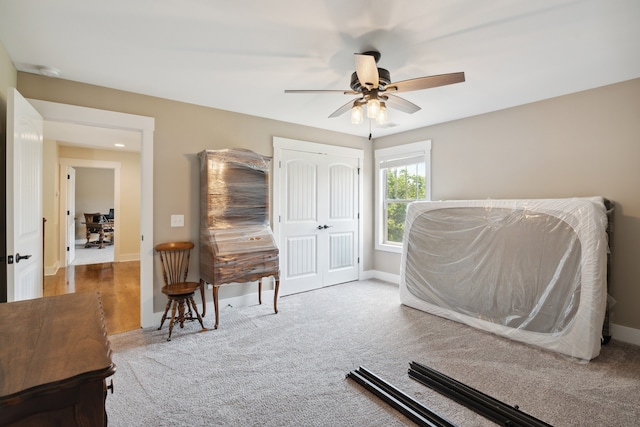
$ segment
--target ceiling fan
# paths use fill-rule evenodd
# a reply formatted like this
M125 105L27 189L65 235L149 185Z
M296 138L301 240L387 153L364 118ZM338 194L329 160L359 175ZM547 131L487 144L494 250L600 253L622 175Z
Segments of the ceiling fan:
M364 117L362 106L367 105L367 118L374 119L381 125L387 123L387 107L411 114L420 111L420 107L400 97L393 95L396 93L420 90L457 83L464 82L465 78L464 72L460 72L422 77L392 83L389 71L385 69L376 67L381 55L378 51L369 51L359 54L355 53L355 63L356 71L352 74L350 84L351 90L285 90L285 93L341 93L347 95L358 95L356 99L348 102L331 114L329 118L340 116L351 109L351 123L356 124L362 123Z

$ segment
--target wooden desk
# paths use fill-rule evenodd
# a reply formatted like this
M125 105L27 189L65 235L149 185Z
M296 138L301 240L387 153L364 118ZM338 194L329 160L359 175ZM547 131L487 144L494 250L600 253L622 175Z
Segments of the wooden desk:
M85 426L89 427L106 425L105 399L106 395L106 379L115 372L105 328L101 303L98 294L94 292L84 292L9 303L0 303L0 426Z
M84 248L88 248L97 245L101 250L105 245L109 245L113 244L114 222L115 221L111 220L106 222L84 222L87 231L86 233L87 241ZM98 241L92 242L90 240L90 235L93 233L98 233L99 237ZM105 240L105 232L109 232L112 234L110 240Z
M261 305L262 278L273 276L275 283L274 292L274 312L277 313L277 300L279 288L279 252L272 234L268 226L255 226L236 229L220 230L210 229L200 233L200 276L201 290L208 283L213 285L213 299L215 315L215 328L217 329L219 321L218 298L219 286L225 284L259 281L258 289L259 301ZM206 306L203 298L203 313Z

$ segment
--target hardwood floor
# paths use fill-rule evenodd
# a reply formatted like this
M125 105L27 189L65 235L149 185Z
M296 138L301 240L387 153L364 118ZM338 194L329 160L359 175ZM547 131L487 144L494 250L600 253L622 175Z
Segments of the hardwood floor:
M100 292L108 334L114 334L140 328L140 265L139 261L96 264L73 266L61 269L53 276L45 276L44 283L44 296L50 296L87 291L96 291Z

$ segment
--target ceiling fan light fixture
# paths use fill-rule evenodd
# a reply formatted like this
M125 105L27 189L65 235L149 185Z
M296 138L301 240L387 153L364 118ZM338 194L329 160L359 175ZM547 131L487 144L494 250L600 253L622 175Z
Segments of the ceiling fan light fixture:
M361 106L356 104L352 107L351 112L351 123L357 125L362 123L363 121L363 111Z
M367 117L370 119L375 119L377 118L380 111L380 102L377 98L372 98L367 101Z
M380 110L376 118L376 121L378 125L383 125L387 123L388 121L388 113L385 102L380 102Z

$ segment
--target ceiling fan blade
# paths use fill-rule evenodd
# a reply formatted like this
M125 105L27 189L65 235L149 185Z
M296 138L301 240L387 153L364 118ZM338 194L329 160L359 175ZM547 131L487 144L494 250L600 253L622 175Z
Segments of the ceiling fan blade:
M359 81L362 86L366 86L374 89L378 87L379 79L379 75L375 57L367 54L355 54L355 60L356 72Z
M409 114L413 114L422 108L405 99L400 97L389 94L388 92L383 95L388 98L384 103L389 107Z
M351 90L286 90L283 92L288 93L322 93L326 94L331 93L350 95L358 95L361 93Z
M430 76L406 80L389 84L384 90L394 92L403 92L421 90L441 86L463 82L465 81L465 77L464 72L456 72L458 73L453 73Z
M355 100L351 100L339 108L330 115L329 114L329 118L332 118L337 117L343 114L351 109Z

